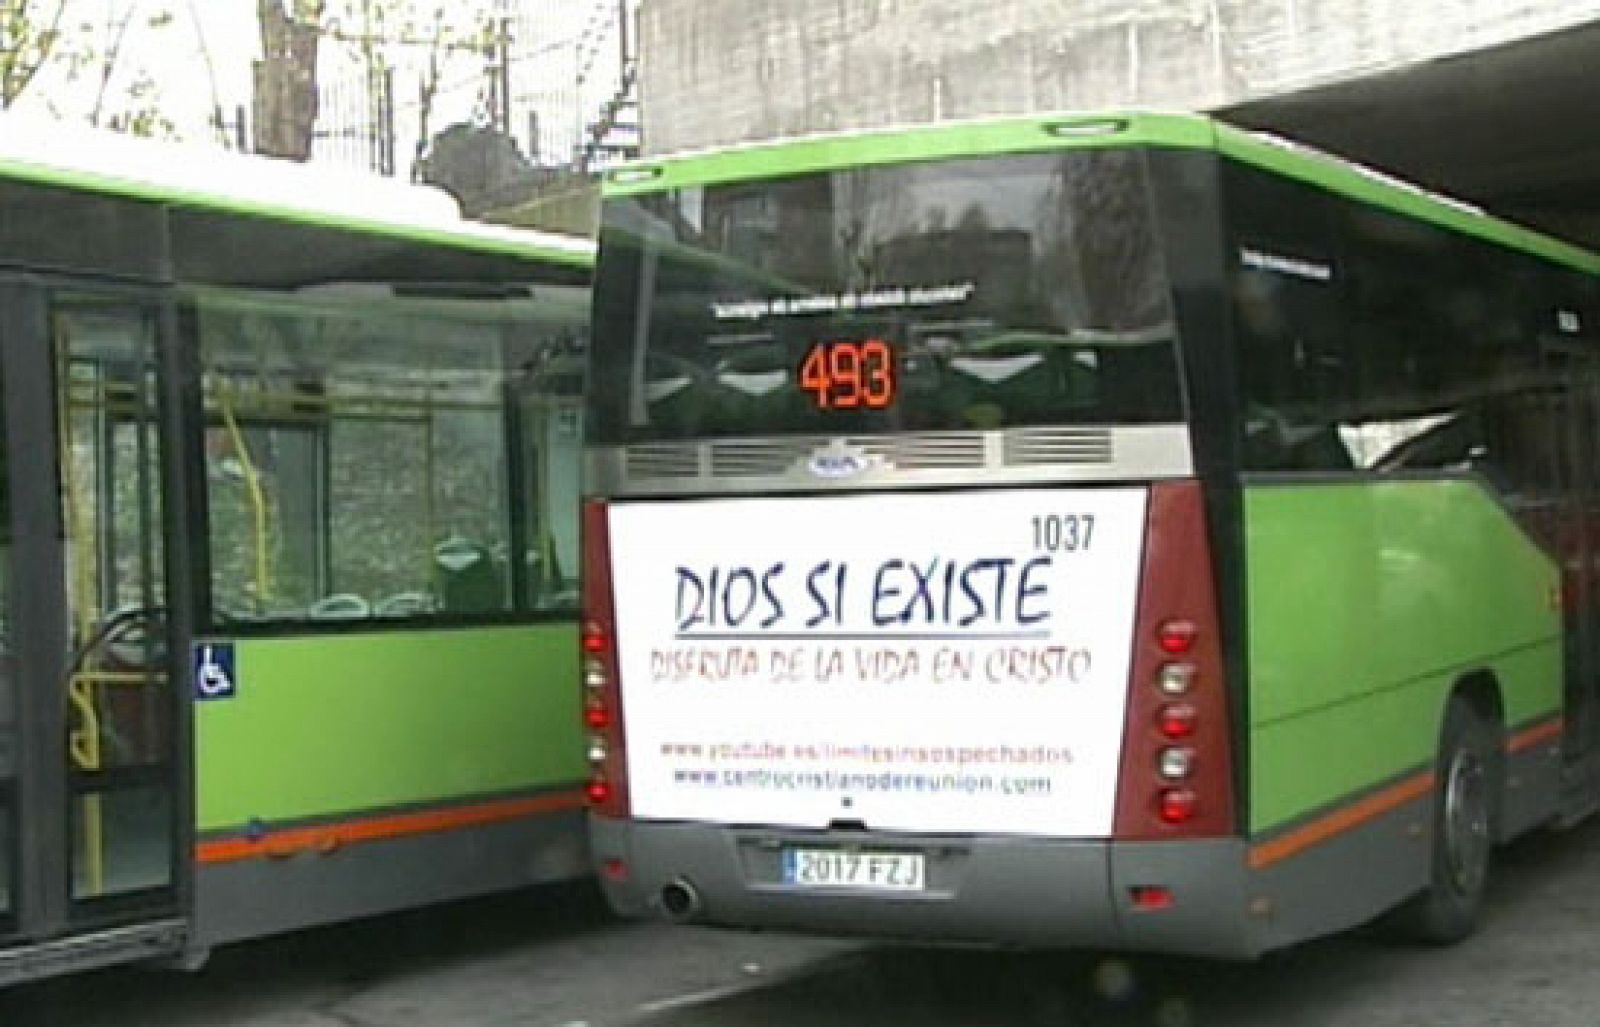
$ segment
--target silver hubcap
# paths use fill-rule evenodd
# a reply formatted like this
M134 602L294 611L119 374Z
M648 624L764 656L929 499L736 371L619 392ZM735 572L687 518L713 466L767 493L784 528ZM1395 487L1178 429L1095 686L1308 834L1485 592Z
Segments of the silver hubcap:
M1443 823L1445 850L1452 883L1459 894L1471 894L1481 887L1485 878L1490 847L1486 774L1482 762L1474 752L1463 749L1456 752L1449 768L1446 785Z

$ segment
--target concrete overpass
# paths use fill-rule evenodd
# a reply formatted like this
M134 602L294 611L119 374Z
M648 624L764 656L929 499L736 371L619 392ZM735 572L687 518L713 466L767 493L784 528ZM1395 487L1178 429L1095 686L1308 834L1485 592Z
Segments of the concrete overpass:
M1600 248L1600 0L1022 0L987 5L966 0L645 0L641 11L643 132L646 150L655 154L790 134L1035 110L1135 106L1211 110L1237 122L1299 138Z

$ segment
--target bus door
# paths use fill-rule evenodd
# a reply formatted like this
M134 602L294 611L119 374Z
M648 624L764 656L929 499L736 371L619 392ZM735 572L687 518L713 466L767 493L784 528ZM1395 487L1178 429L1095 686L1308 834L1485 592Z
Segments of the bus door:
M1600 783L1600 766L1593 758L1600 740L1600 363L1582 348L1546 341L1543 346L1544 379L1541 385L1512 397L1502 409L1499 437L1492 440L1520 485L1512 491L1528 505L1530 526L1560 564L1565 657L1564 748L1568 763L1567 778L1578 794L1590 794L1593 783Z
M1584 759L1590 769L1585 776L1590 790L1600 782L1600 766L1592 757L1600 751L1600 361L1586 352L1573 362L1563 396L1567 409L1563 411L1565 464L1569 469L1567 514L1568 520L1567 624L1570 649L1566 699L1568 725L1565 749L1572 760Z
M167 617L161 441L156 367L161 311L140 294L0 281L0 397L4 400L6 542L0 560L6 586L0 623L0 740L0 888L13 942L68 941L84 934L123 939L158 953L157 933L177 937L177 696Z

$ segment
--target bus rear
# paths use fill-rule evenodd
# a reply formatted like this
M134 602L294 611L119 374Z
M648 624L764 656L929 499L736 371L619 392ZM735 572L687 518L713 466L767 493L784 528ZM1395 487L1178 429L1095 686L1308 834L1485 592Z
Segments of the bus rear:
M595 862L611 900L624 914L708 923L977 942L1106 945L1218 954L1247 954L1244 842L1237 831L1234 745L1208 492L1196 472L1172 241L1158 212L1185 204L1158 148L1103 144L1094 125L1019 124L1009 153L880 151L868 140L687 160L616 176L608 196L597 287L584 520L584 680Z

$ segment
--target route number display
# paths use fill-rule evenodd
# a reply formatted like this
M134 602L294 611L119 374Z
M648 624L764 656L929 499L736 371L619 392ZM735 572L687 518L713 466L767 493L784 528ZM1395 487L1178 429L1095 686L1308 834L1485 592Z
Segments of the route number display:
M800 385L811 397L819 410L887 409L894 404L897 394L894 353L888 343L877 338L861 341L835 341L818 343L810 348L800 366Z

